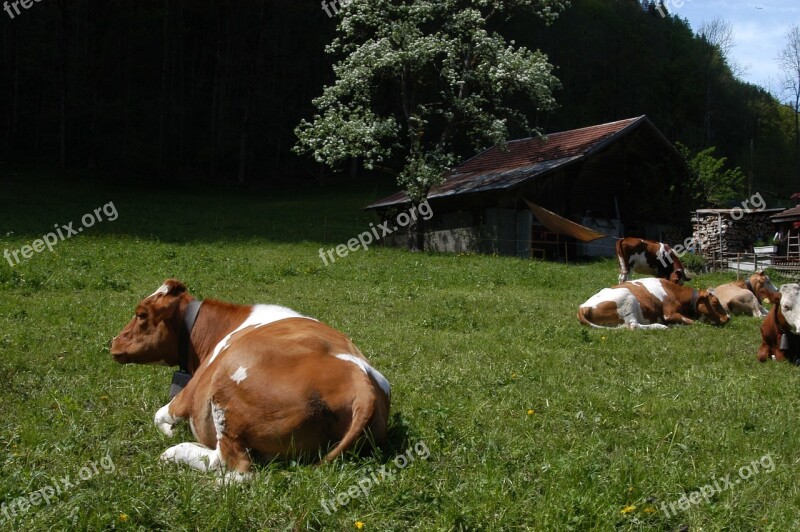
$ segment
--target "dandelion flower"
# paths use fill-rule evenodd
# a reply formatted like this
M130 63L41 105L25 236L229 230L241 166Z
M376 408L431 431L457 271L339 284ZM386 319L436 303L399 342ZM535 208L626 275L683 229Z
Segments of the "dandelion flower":
M360 530L361 529L363 529L364 525L364 523L360 521L356 521L355 523L355 527Z
M122 512L119 516L119 521L124 522L126 522L128 519L129 518L127 514L123 513Z
M634 511L636 508L637 507L633 505L629 505L625 507L621 510L622 515L623 514L627 514Z
M530 416L534 414L536 412L532 409L528 409L527 411L527 415Z

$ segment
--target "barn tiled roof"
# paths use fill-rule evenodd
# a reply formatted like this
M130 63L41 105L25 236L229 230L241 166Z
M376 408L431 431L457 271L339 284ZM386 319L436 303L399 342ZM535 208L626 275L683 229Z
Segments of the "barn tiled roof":
M432 188L428 195L428 200L461 194L513 188L529 180L587 156L605 147L611 142L646 123L657 132L645 115L634 118L567 131L548 134L545 138L533 137L507 142L504 148L494 146L471 158L452 170L441 184ZM367 209L379 208L408 202L408 196L401 191L370 204Z
M800 220L800 205L794 207L786 209L781 212L770 217L774 222L780 222Z

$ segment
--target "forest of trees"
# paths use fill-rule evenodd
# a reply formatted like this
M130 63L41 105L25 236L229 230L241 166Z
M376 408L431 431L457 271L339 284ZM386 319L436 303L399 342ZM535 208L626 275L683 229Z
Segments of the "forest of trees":
M315 113L311 103L333 79L333 59L324 51L335 35L337 16L329 17L316 0L235 1L231 0L141 0L137 1L49 0L37 3L13 19L0 11L0 161L94 171L111 178L198 179L274 187L296 182L349 178L356 165L349 165L342 174L332 174L309 157L294 154L295 126ZM557 131L646 114L667 137L697 151L711 146L733 166L740 166L751 189L784 198L800 184L795 149L793 113L765 90L737 79L721 49L676 16L662 17L651 2L634 0L574 0L550 27L534 14L496 19L494 28L519 45L546 52L561 86L554 91L557 108L541 113L523 98L513 104L527 116L529 124L544 131ZM527 136L527 131L511 129L512 137Z

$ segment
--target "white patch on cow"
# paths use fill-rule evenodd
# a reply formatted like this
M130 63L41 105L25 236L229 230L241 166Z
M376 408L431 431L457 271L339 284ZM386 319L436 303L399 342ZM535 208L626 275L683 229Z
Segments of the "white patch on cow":
M666 265L668 259L667 254L666 248L664 243L659 242L659 249L656 254L656 259L663 264Z
M780 310L784 317L790 329L793 334L800 334L800 285L792 283L781 286L780 293L782 294L780 302Z
M159 457L163 461L184 464L193 469L206 472L220 469L222 465L221 455L218 446L214 449L210 449L197 443L191 442L185 442L169 448Z
M300 314L288 308L276 305L254 305L249 316L235 329L225 336L215 347L207 363L208 367L224 349L228 347L230 338L237 332L251 326L260 327L278 321L289 318L303 318L317 320Z
M195 439L199 439L193 422L193 420L190 416L189 421L189 426L192 434Z
M168 412L171 402L161 408L155 413L154 422L157 428L163 433L169 437L173 437L173 427L184 418L174 417Z
M356 364L366 374L375 380L388 397L391 393L391 387L388 381L379 371L375 369L364 360L351 354L337 354L336 358Z
M646 256L646 252L638 252L640 253L635 253L630 256L630 262L632 265L632 270L638 273L643 274L648 274L653 275L658 272L648 264ZM662 246L662 250L658 251L661 255L663 251L663 243Z
M617 309L617 315L624 323L618 326L634 329L642 328L645 329L657 329L668 328L662 324L651 324L645 319L640 305L638 301L628 288L621 287L619 288L605 288L587 300L580 308L589 307L594 309L602 303L613 302ZM594 326L600 328L605 328L605 327L592 324Z
M625 308L630 306L629 299L632 295L628 288L606 288L594 295L581 305L581 307L588 307L595 308L602 303L609 302L614 302L616 305L621 318Z
M643 287L655 297L663 303L667 296L668 295L660 278L646 278L631 282Z
M233 381L239 384L247 378L247 368L240 366L230 377Z
M162 284L156 291L149 296L147 297L153 297L159 295L167 295L169 292L169 286L166 284Z
M225 417L225 413L224 409L212 402L211 405L211 414L218 440L222 439L226 426Z
M628 269L627 265L623 256L618 255L618 259L620 267L620 273L618 277L618 280L620 284L627 281L628 277Z

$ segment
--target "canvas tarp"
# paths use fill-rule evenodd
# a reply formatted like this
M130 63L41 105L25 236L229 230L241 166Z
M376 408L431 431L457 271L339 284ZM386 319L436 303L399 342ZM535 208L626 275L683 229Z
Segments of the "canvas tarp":
M598 232L567 219L556 214L525 199L527 204L540 223L546 227L551 232L562 235L571 236L583 242L590 242L602 238L606 238L609 236Z

